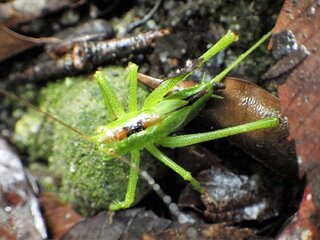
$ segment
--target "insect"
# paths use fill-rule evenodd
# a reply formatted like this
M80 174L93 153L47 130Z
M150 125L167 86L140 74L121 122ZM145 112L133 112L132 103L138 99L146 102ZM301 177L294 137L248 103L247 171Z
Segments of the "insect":
M170 168L192 185L195 190L202 192L200 184L189 172L180 166L159 150L157 146L161 146L173 148L186 146L236 134L267 128L277 127L280 124L278 118L269 118L258 121L216 131L201 133L176 136L171 135L181 128L189 121L196 116L197 112L203 107L207 100L215 96L215 90L220 89L222 85L219 82L240 62L269 37L271 33L267 34L238 58L222 72L208 82L199 84L190 88L174 91L176 85L188 77L195 69L199 68L207 61L219 52L238 39L238 36L229 30L223 37L206 52L186 68L177 75L170 78L163 82L152 92L148 95L141 109L138 109L137 100L137 82L138 66L132 63L129 64L129 69L128 80L130 81L129 92L129 111L125 112L124 108L120 102L109 82L101 71L97 71L94 76L99 86L107 113L116 115L116 120L97 128L97 132L91 136L84 135L76 129L70 128L87 141L93 142L98 150L104 153L111 158L123 158L124 155L129 154L131 159L129 177L127 190L124 201L115 201L109 206L109 210L114 211L130 207L134 201L139 172L140 156L140 150L145 149L149 152L157 159ZM0 89L0 92L8 95L6 91Z

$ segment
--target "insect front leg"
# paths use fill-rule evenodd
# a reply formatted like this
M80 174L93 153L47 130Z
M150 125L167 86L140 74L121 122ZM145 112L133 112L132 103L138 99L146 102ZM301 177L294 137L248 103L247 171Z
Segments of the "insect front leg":
M137 90L138 84L137 79L138 71L138 67L137 65L133 63L129 63L128 70L129 68L129 72L127 78L129 81L129 98L128 107L130 112L139 110L138 109L138 103Z
M118 202L118 201L113 203L109 205L109 210L114 211L121 210L119 209L129 208L133 203L135 198L135 194L138 180L139 172L140 157L140 153L139 150L133 150L135 151L131 151L131 163L127 191L125 196L125 200L123 201Z
M185 180L190 182L194 189L200 192L202 192L202 190L200 184L196 179L191 176L191 173L186 170L180 166L164 154L154 145L152 144L146 146L146 148L153 156L159 160L178 174Z
M99 86L103 99L103 100L107 113L114 115L118 118L122 116L125 112L123 107L119 99L116 95L114 91L106 77L102 71L96 71L95 75L94 76Z

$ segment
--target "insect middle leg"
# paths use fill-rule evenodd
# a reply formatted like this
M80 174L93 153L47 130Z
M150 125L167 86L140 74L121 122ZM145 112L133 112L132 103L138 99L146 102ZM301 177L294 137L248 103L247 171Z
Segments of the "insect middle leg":
M111 204L110 203L109 210L114 211L121 210L119 209L129 208L132 204L134 202L138 179L139 174L140 154L139 150L133 150L135 151L131 151L131 163L129 177L128 185L126 195L124 201L116 202L115 202Z

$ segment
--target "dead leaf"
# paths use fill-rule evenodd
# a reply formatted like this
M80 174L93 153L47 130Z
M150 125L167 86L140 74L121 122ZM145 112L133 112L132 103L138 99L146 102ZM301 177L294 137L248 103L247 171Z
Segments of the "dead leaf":
M201 198L206 207L206 209L204 213L207 218L214 222L224 222L235 223L250 220L262 221L272 217L278 216L281 208L283 207L284 197L286 195L292 195L288 192L284 193L284 186L281 186L281 181L274 179L270 179L259 172L250 176L243 174L237 174L222 166L217 165L211 167L211 169L203 171L197 176L203 188L204 192L201 196Z
M4 26L0 24L0 62L17 54L31 48L49 41L44 38L40 39L24 36L15 32Z
M277 238L277 240L282 240L301 239L310 240L315 239L319 239L318 231L317 226L314 221L317 216L315 215L316 211L311 190L310 184L305 188L305 192L302 200L300 204L300 207L298 212L291 221L290 223L284 230Z
M40 198L41 204L47 224L49 232L50 232L52 239L60 239L60 237L76 224L84 219L72 208L70 204L65 204L61 202L55 197L53 193L47 192L42 192Z
M229 127L251 122L268 117L278 116L280 113L280 104L278 99L255 84L242 80L228 77L224 81L226 88L221 92L222 100L216 99L209 102L204 110L200 114L200 119L205 128L217 129ZM231 143L238 145L243 150L248 153L257 160L280 175L292 181L297 181L298 170L293 142L288 141L287 121L283 118L280 128L276 129L269 129L261 131L256 131L244 134L229 137Z
M89 218L84 221L79 223L73 227L70 231L63 236L62 239L71 240L75 239L79 240L84 239L107 240L105 239L115 240L119 239L123 240L128 239L129 240L139 239L142 234L148 231L153 231L157 233L161 232L168 227L171 222L170 220L157 217L155 214L150 211L146 211L142 209L128 209L120 212L116 212L112 219L112 223L109 222L109 217L106 211L100 213L93 217Z
M173 240L177 239L182 240L219 240L223 239L234 240L242 240L247 239L254 240L259 238L254 234L252 230L248 228L239 228L225 224L216 224L208 225L210 224L194 225L186 224L175 228L170 228L160 233L151 232L143 234L141 240Z
M319 98L320 88L320 6L319 1L314 0L296 1L287 0L284 5L274 30L274 34L287 31L291 32L297 44L303 46L308 55L304 60L289 73L281 78L282 83L279 87L279 97L281 102L282 116L289 118L289 123L290 137L294 139L296 144L296 149L301 175L306 172L307 178L307 187L304 194L310 193L309 197L311 202L306 205L304 199L299 208L297 215L305 215L304 212L310 211L314 214L308 213L312 218L300 218L293 225L287 226L297 235L282 235L282 239L320 239L319 223L320 219L320 149L319 145L320 139L320 100ZM309 207L314 203L315 209ZM284 42L283 49L287 46Z

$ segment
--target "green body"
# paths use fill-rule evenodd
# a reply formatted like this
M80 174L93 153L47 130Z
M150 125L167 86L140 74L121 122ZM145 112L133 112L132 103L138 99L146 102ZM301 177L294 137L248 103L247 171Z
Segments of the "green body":
M101 128L101 132L95 135L91 138L98 146L100 150L106 153L110 152L119 155L123 155L133 150L141 150L151 143L155 144L164 138L175 132L186 124L189 120L193 119L195 115L202 106L205 101L211 96L207 94L203 96L190 106L186 106L188 101L177 99L175 100L171 99L162 101L153 107L144 109L139 111L130 112L125 114L115 121ZM158 119L156 124L146 129L133 134L126 138L120 141L115 140L107 143L103 143L106 132L111 131L116 128L123 127L123 128L131 124L131 122L136 122L142 119L142 120L148 118Z

